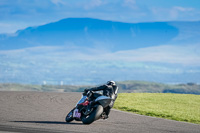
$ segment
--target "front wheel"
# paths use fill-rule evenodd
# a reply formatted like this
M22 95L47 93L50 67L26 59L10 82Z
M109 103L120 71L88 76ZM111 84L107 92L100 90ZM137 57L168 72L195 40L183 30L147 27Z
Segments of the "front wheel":
M103 107L101 105L97 105L96 109L93 110L92 113L87 116L83 116L82 119L83 124L90 124L96 120L100 118L100 117L103 112Z
M65 119L66 122L70 122L74 120L73 116L73 112L74 110L75 109L71 110L68 114Z

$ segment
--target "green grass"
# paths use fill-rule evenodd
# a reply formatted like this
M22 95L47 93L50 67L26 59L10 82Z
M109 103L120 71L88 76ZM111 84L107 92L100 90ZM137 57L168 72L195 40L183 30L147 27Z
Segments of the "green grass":
M114 108L117 109L121 110L149 116L164 118L173 120L182 121L193 123L200 124L200 97L199 95L185 94L180 94L160 93L120 93L115 103Z

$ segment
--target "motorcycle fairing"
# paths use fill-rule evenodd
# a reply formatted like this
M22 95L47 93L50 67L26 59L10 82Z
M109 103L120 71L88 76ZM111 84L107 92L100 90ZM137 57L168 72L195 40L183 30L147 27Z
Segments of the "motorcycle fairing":
M82 103L86 100L87 96L83 96L83 94L81 98L79 101L76 105L77 107L77 105Z
M107 107L111 102L113 100L109 97L105 96L102 96L98 97L95 101L95 102L99 102L103 107L103 108Z

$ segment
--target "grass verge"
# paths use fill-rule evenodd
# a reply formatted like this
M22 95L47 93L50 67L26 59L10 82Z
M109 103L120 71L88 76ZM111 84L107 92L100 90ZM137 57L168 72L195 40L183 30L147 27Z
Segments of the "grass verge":
M131 112L139 114L144 115L163 118L180 121L188 122L193 123L200 124L200 97L199 95L185 94L180 94L160 93L119 93L117 99L115 103L114 108L119 110Z

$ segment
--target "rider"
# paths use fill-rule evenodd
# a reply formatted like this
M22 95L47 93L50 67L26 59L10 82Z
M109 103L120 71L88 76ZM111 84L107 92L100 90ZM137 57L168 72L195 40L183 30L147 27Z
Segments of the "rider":
M111 97L113 100L110 104L105 110L105 114L103 115L103 119L107 119L110 112L110 109L113 107L114 103L115 99L116 101L118 88L115 82L113 81L108 81L107 84L99 86L100 87L96 87L89 89L85 89L84 92L93 91L98 91L103 90L103 95L109 97ZM98 97L102 95L98 93L97 93L93 93L92 100L97 98Z

